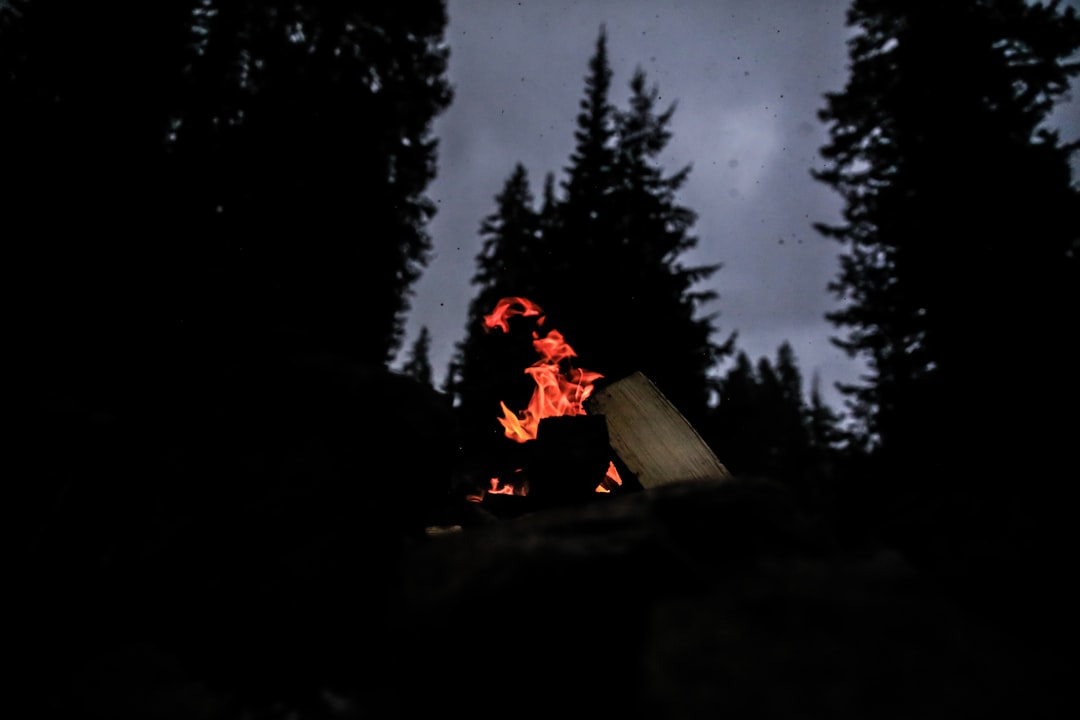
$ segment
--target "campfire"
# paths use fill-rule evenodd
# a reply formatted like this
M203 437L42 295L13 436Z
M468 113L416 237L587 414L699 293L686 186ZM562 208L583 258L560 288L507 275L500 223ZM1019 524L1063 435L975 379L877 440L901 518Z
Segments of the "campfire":
M560 501L641 489L682 480L724 480L731 476L692 427L649 379L639 372L596 391L595 382L605 377L600 373L573 365L577 354L559 330L550 329L543 333L546 317L542 308L527 298L515 296L502 298L483 320L485 331L510 332L510 317L532 318L535 326L531 334L537 360L523 370L536 384L528 405L516 413L500 400L502 416L497 418L507 440L536 449L525 456L528 463L489 480L488 485L468 494L466 499L479 504L489 495L543 498Z
M536 329L532 333L532 344L538 355L538 360L522 371L531 376L536 386L527 407L516 413L500 401L503 417L498 418L507 438L519 444L537 440L541 421L547 418L571 417L586 415L584 403L593 393L595 381L604 377L601 373L572 366L571 359L577 357L576 353L558 330L552 329L541 337L539 329L543 327L546 317L539 305L524 297L507 297L498 302L492 312L483 318L484 330L509 332L509 318L519 316L535 318ZM486 494L529 495L529 481L520 477L524 470L519 468L511 478L492 477L489 487L468 497L473 502L481 502ZM623 482L614 461L609 460L605 476L595 485L594 492L609 493L615 488L622 486Z

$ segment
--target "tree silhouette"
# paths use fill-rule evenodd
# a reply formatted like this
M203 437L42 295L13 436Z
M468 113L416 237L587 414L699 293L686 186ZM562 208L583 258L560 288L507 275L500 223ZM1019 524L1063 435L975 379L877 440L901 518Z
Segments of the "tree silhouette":
M435 174L436 143L430 123L450 102L451 92L444 76L448 51L441 44L446 18L442 1L434 0L408 6L356 6L332 2L281 2L208 5L197 14L196 33L186 73L186 93L174 113L170 153L183 178L199 178L198 190L186 196L193 215L217 231L215 258L228 282L223 303L246 322L288 329L314 343L374 364L388 363L400 344L409 290L427 261L431 241L425 229L435 206L423 193Z
M830 124L831 142L822 150L827 166L815 175L844 195L844 225L819 228L845 245L840 274L830 287L846 304L829 318L849 334L837 342L851 354L866 358L873 372L868 383L848 390L869 421L868 429L886 463L910 466L918 457L985 457L988 448L1016 447L1021 437L1043 448L1056 431L1045 436L1048 392L1076 384L1062 361L1062 327L1075 326L1077 266L1074 247L1080 226L1076 190L1070 186L1069 157L1077 145L1063 145L1043 122L1080 66L1062 61L1080 47L1080 23L1072 10L1008 0L1001 2L957 2L934 8L887 2L854 2L848 21L860 31L850 42L852 72L844 92L830 94L820 117ZM1003 382L1019 382L1024 391L1003 391Z
M541 219L536 209L526 168L518 162L495 199L497 210L481 221L480 229L483 245L477 257L477 270L472 280L479 288L469 307L469 331L459 344L448 377L448 388L453 396L464 425L475 430L479 438L490 434L501 438L502 430L495 420L500 414L500 400L516 410L524 407L532 393L531 382L523 370L537 360L528 334L488 332L482 329L482 316L491 313L500 298L514 296L533 298L545 284L544 274L549 265L544 244L550 237L541 233Z
M430 125L450 100L442 33L447 18L441 0L409 5L368 7L325 1L246 3L167 1L159 3L119 2L104 6L58 0L11 3L0 16L0 92L5 170L1 196L9 234L33 231L52 238L48 243L22 241L28 286L41 285L40 329L34 335L61 355L89 345L122 353L157 344L242 344L256 334L278 333L376 365L385 365L399 347L411 286L427 262L430 241L425 228L435 206L423 193L434 175L436 144Z
M841 426L843 419L842 415L829 405L822 396L820 376L815 373L811 382L809 406L809 435L810 445L821 463L831 464L834 451L845 447L848 441L846 435Z
M601 383L620 379L636 371L645 372L692 421L704 417L709 391L708 370L731 349L734 337L720 345L713 343L714 317L698 317L699 307L714 294L696 289L696 284L710 277L719 266L685 267L681 256L697 244L690 232L695 213L677 203L676 196L690 169L667 175L658 160L670 138L669 122L675 107L657 112L658 90L648 87L644 73L638 69L631 78L629 108L619 111L609 100L612 73L607 56L607 35L602 27L590 62L574 134L575 145L558 194L553 177L546 177L541 207L536 210L524 167L516 167L498 199L498 209L481 227L486 239L474 282L480 286L470 312L469 325L455 365L459 402L471 419L493 422L499 413L495 395L507 392L506 382L525 383L517 394L530 392L523 370L536 359L527 342L511 347L512 339L486 336L478 321L501 296L524 296L543 307L549 326L560 330L577 353L576 364L605 376ZM494 346L506 344L505 353L497 353Z
M426 386L433 386L433 370L430 360L431 337L427 326L422 326L418 335L410 349L408 357L401 370L404 374L417 380Z
M180 83L190 8L185 2L87 4L71 0L13 1L0 8L0 151L5 169L0 180L0 212L14 267L21 269L12 287L23 300L17 320L17 341L31 371L58 384L74 378L87 389L95 381L106 393L112 384L103 371L116 357L107 350L122 345L149 348L149 318L168 326L161 316L173 298L162 277L175 231L164 186L169 175L163 163L168 110Z
M708 426L703 430L709 443L728 468L738 475L757 474L763 472L766 454L764 436L761 430L767 424L761 414L759 399L759 381L754 365L744 350L736 353L734 361L718 384L718 402L710 416Z
M808 406L804 393L802 377L791 344L785 341L779 346L775 362L763 356L754 364L743 350L738 352L735 361L718 383L719 401L702 427L704 436L725 464L737 475L769 478L787 484L807 503L819 501L821 479L832 454L837 419L821 401L820 396L813 396L817 406Z
M431 120L449 103L442 0L388 6L309 0L292 2L14 0L0 4L0 217L12 248L21 326L10 347L27 365L19 377L33 398L25 419L34 471L17 488L27 599L25 622L38 636L19 653L33 677L30 694L42 713L91 717L143 717L161 710L151 676L175 688L168 714L307 714L317 689L347 675L350 695L368 682L347 656L358 648L386 647L380 630L354 612L371 601L383 622L382 594L356 595L387 583L397 541L420 530L447 487L454 427L442 397L414 378L387 371L386 362L400 341L401 312L429 248L425 226L435 207L423 194L436 169ZM373 484L371 468L396 464L395 477ZM401 464L397 448L408 441L425 450Z
M855 418L866 422L860 437L871 453L876 515L905 537L912 552L934 553L929 527L962 538L970 552L987 555L988 537L1010 549L996 551L999 558L1033 546L1046 553L1052 528L1066 525L1056 514L1064 487L1054 480L1079 429L1075 412L1064 418L1060 410L1080 402L1071 346L1080 320L1080 259L1076 251L1080 228L1080 201L1069 168L1077 143L1064 143L1045 123L1080 68L1071 58L1080 46L1080 17L1057 2L1031 4L1017 0L951 2L932 5L874 0L855 0L849 9L851 74L843 91L829 94L819 117L829 125L830 141L821 151L826 165L814 175L845 198L843 224L817 227L844 246L840 270L830 287L844 304L828 318L846 333L836 344L870 364L868 382L847 388Z

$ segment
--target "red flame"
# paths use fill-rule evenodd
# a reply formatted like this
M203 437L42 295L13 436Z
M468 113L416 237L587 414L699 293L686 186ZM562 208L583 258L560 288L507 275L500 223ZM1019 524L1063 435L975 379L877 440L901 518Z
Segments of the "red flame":
M490 479L490 487L478 491L467 495L466 499L471 502L481 502L486 494L498 494L524 496L528 494L529 488L528 481L511 482L505 481L498 477L494 477ZM521 472L520 467L515 473Z
M508 318L515 316L538 316L537 325L542 325L544 317L542 309L534 303L522 297L508 297L499 301L492 313L484 317L484 326L488 331L497 327L504 332L509 332Z
M586 414L582 403L592 394L594 381L603 377L600 373L571 367L563 371L563 364L577 355L559 331L551 330L543 337L533 331L533 345L540 357L534 364L524 370L532 376L537 386L526 409L515 415L504 403L500 403L504 416L498 420L504 427L506 436L520 443L535 439L540 420L547 417ZM541 307L522 297L508 297L499 301L493 312L484 318L485 329L509 330L507 319L516 315L537 317L537 326L542 325L545 317Z
M525 369L537 385L527 407L519 413L512 412L504 403L499 402L504 416L499 419L508 438L520 443L535 439L540 421L544 418L586 414L583 403L593 393L594 381L604 377L599 373L569 366L569 360L577 355L558 330L551 330L542 338L536 330L532 334L534 347L540 357L534 364ZM545 316L541 307L524 297L505 297L497 303L492 313L484 317L484 328L489 331L497 328L505 332L509 331L508 319L515 316L536 317L536 326L543 326ZM605 478L596 489L597 492L610 492L613 487L621 484L621 478L612 462ZM497 477L493 478L490 493L508 493ZM508 491L515 494L526 494L528 488L523 492Z

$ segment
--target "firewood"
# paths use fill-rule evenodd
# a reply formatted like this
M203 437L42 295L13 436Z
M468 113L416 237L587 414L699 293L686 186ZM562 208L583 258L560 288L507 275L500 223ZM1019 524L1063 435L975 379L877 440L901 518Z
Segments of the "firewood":
M680 481L728 481L732 476L691 424L644 373L637 372L597 390L585 403L587 413L606 417L610 447L629 470L635 474L642 488L647 489Z

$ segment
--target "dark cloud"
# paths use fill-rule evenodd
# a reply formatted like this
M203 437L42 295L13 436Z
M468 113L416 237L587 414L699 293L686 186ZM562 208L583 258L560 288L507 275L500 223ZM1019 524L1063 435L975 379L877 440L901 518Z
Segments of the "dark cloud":
M436 254L416 289L408 325L410 339L426 324L432 334L432 361L440 382L456 343L464 334L481 218L494 210L494 197L517 161L527 166L537 195L548 171L560 178L573 146L573 128L589 59L601 24L606 27L613 72L612 101L622 107L633 68L641 65L666 102L677 102L665 164L672 171L690 163L694 169L679 199L700 216L693 232L701 243L686 259L687 264L724 264L709 282L721 298L705 310L717 313L721 337L737 329L740 345L751 357L774 356L781 341L791 342L807 381L817 372L830 402L840 405L832 383L854 381L863 370L829 342L836 329L823 318L837 303L825 287L836 274L838 245L814 232L812 222L838 222L842 202L830 188L810 178L828 134L816 116L826 92L842 90L846 77L846 1L649 0L450 0L447 39L451 52L449 75L456 92L454 103L435 125L440 141L439 177L429 191L441 208L431 227Z

